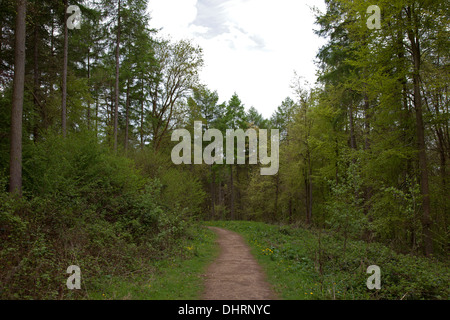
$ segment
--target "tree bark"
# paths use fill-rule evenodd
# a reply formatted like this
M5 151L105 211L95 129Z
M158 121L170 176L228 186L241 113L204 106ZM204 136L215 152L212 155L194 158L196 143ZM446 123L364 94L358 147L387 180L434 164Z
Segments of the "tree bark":
M142 151L144 147L144 134L143 130L144 120L144 81L142 77L141 88L141 110L140 129L140 147Z
M9 189L10 193L21 196L22 192L22 123L24 92L25 70L25 51L26 29L26 0L17 0L17 12L15 30L15 58L14 67L13 90L11 116L10 163L10 170Z
M335 164L335 178L336 184L339 184L339 155L340 157L339 150L339 145L337 137L335 139L335 157L336 155Z
M91 127L91 106L89 101L88 100L87 107L87 121L88 131L90 131ZM88 47L87 60L87 73L88 85L90 88L90 50Z
M292 206L292 197L289 197L288 207L289 213L289 223L293 223L293 219Z
M275 195L274 212L274 221L277 221L278 213L278 207L279 189L279 174L276 174L275 181Z
M98 138L98 119L99 103L99 98L97 95L96 100L95 123L95 128L96 138Z
M33 68L34 66L33 75L33 97L34 97L33 101L35 116L34 114L33 133L33 141L37 143L39 132L39 125L38 127L39 119L39 114L42 114L41 106L38 100L38 94L40 83L39 78L40 80L39 65L39 52L38 48L39 36L39 25L36 21L34 25L33 38L34 45L33 52Z
M350 147L354 150L356 150L357 149L355 132L354 127L354 122L352 106L350 106L349 111L349 120L350 138Z
M304 176L305 194L304 192L305 199L306 219L306 224L309 226L311 222L310 219L311 214L310 213L310 198L309 200L310 194L310 189L308 173L307 167L303 169Z
M416 127L420 176L421 180L420 182L422 201L422 208L423 212L422 219L422 223L424 239L424 252L427 256L433 253L433 248L431 234L431 226L429 186L428 171L428 164L426 152L425 137L425 131L423 119L423 113L422 98L420 84L421 53L417 30L415 31L408 29L408 37L410 41L414 68L413 73L414 103L416 114ZM411 7L407 7L408 18L411 26L416 25L416 21L412 21L417 19Z
M221 220L224 220L224 201L223 192L222 181L220 180L218 191L218 200L220 207L220 212L221 216L220 217Z
M125 148L125 151L128 151L129 132L129 112L130 100L129 102L130 89L129 78L127 81L126 101L126 115L125 134L125 140L124 144Z
M214 219L215 215L215 172L212 165L210 165L211 179L210 191L211 195L211 220Z
M67 132L67 112L66 108L67 100L67 75L68 53L68 39L67 16L67 6L68 8L67 0L64 0L64 39L63 60L62 83L62 99L61 118L62 134L65 139Z
M120 22L121 18L120 14L121 4L121 0L119 0L118 3L118 14L117 12L118 18L117 32L116 51L116 56L115 54L116 62L115 87L115 99L114 122L114 151L117 152L118 144L118 119L119 97L119 81L120 47L120 32L121 24Z
M230 165L230 208L231 220L234 220L235 216L235 207L234 190L233 171L233 165Z
M308 190L309 194L308 201L309 199L308 207L309 205L308 212L308 224L311 224L312 222L312 210L313 198L312 187L313 189L312 180L312 167L311 163L310 154L308 150L308 181L309 185Z

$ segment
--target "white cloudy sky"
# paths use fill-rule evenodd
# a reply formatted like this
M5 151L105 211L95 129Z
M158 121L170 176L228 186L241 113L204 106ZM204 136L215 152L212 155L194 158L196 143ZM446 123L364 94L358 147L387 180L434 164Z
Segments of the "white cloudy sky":
M163 28L159 35L170 35L173 40L186 38L203 47L205 64L201 74L201 82L219 93L219 102L228 101L235 91L247 109L253 105L267 119L287 96L293 96L290 86L295 71L309 82L314 84L316 68L314 61L318 48L325 42L314 34L313 29L317 29L310 7L315 6L324 11L324 0L149 0L149 10L151 18L151 28Z

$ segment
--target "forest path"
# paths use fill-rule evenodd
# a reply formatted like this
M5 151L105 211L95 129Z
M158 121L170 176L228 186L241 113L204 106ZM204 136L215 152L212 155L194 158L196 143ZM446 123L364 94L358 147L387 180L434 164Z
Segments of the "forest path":
M269 300L278 299L265 279L265 274L260 266L252 255L248 246L240 235L231 231L215 227L207 227L218 235L217 241L220 248L220 252L219 257L208 267L205 277L205 291L203 295L203 300Z

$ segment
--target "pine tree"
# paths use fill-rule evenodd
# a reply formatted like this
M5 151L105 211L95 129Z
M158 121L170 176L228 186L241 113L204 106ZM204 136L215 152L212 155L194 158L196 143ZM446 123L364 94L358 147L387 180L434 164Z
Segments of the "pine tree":
M16 0L16 6L17 14L15 28L15 44L14 69L13 90L11 116L10 157L10 169L9 192L20 195L22 194L22 120L24 96L25 72L25 53L26 31L26 12L27 4L26 0Z

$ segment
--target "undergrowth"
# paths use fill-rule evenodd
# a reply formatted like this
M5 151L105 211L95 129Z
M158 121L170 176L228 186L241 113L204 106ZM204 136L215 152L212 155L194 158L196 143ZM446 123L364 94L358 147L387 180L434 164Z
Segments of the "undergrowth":
M416 300L448 300L450 296L449 286L450 274L448 264L433 259L397 253L383 245L376 243L348 240L344 251L344 242L342 238L332 233L316 232L307 229L273 225L255 222L234 221L207 222L208 224L228 229L240 233L251 247L253 253L263 266L272 285L281 298L285 299L370 300L368 299L387 300L411 299ZM365 273L369 265L378 265L381 269L381 290L368 290L366 283L371 274Z
M133 160L110 152L108 147L99 145L95 137L87 134L74 134L65 139L59 136L47 135L41 143L26 146L24 154L24 192L21 198L14 197L7 193L7 180L5 175L0 175L0 196L0 299L90 299L91 286L99 279L133 276L155 271L154 262L167 260L179 256L179 250L185 242L198 210L195 206L186 207L179 201L172 199L166 190L170 190L171 181L147 174L138 170ZM69 275L66 271L72 264L81 268L82 290L68 290L66 284ZM191 180L189 187L195 192L195 180ZM180 187L184 184L177 182Z

